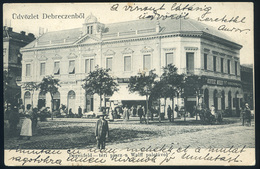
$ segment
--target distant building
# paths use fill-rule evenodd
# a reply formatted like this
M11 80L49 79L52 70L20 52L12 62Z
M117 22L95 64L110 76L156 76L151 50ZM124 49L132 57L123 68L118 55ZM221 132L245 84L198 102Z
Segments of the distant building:
M254 98L253 91L254 93L253 86L253 65L241 65L241 80L243 92L243 95L244 103L248 103L251 109L254 109L254 101L253 103Z
M91 96L85 93L81 86L83 82L82 81L90 71L94 70L95 65L112 69L111 75L117 78L120 85L120 90L111 97L107 97L105 101L111 101L112 104L124 103L131 107L131 104L140 104L145 98L128 92L127 85L130 76L136 75L140 71L147 71L155 68L158 75L162 75L162 67L172 63L178 68L178 72L181 73L201 75L204 80L202 96L201 102L205 103L207 107L214 105L218 110L227 108L235 110L240 106L240 100L242 94L240 74L240 63L239 52L242 46L236 43L224 34L209 26L193 20L175 20L171 19L161 20L139 20L107 24L100 23L95 16L91 15L86 18L81 28L50 32L46 33L38 39L29 44L22 49L23 57L22 78L22 82L34 81L39 83L45 75L54 75L54 77L60 79L61 87L54 97L56 108L61 104L67 105L68 109L72 108L73 112L76 113L77 107L80 106L85 108L89 111L98 111L99 103L99 99L98 95ZM38 107L45 106L51 107L50 95L45 95L37 91L32 98L31 92L22 90L22 95L25 104L30 103L33 98L33 103L38 103ZM190 96L187 100L186 106L192 108L197 101L194 96ZM171 105L168 101L164 106Z
M14 98L14 102L15 101L21 97L21 91L19 86L17 86L16 82L21 80L22 65L21 62L22 58L22 54L20 52L20 48L24 47L35 39L34 35L30 33L28 35L23 31L19 32L21 33L15 32L13 31L12 27L8 27L4 26L3 29L3 63L4 71L7 71L9 76L11 77L10 85L9 85L12 89L12 94L9 94Z

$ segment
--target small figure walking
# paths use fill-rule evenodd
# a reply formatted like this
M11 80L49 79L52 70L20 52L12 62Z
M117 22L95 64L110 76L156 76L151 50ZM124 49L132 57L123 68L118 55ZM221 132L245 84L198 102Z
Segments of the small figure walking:
M142 123L143 110L141 106L139 106L138 111L138 115L140 119L140 123Z
M171 117L172 113L172 108L171 110L170 104L167 109L167 113L169 121L170 123L172 121Z
M244 113L243 124L244 126L244 119L248 120L246 121L250 127L251 125L251 111L247 102L245 105Z
M96 115L100 117L98 121L96 123L95 130L95 134L97 142L97 149L105 149L105 142L107 137L108 139L109 135L109 129L107 120L105 120L104 116L106 116L105 112L98 112L100 113L96 113L98 114Z

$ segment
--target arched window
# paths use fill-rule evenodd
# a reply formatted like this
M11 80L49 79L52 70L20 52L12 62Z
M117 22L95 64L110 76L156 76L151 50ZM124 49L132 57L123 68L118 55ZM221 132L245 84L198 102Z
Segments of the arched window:
M209 108L209 92L207 88L204 90L204 101L206 108Z
M26 91L24 95L24 104L25 108L28 104L31 104L31 93L28 91Z
M225 94L224 89L221 94L221 109L224 110L225 110Z
M76 113L75 102L76 95L74 91L72 90L71 89L68 93L68 97L67 102L68 100L68 104L67 108L68 106L68 112L71 108L72 113Z
M218 100L217 93L218 93L216 89L215 89L213 93L214 106L217 111L218 109Z
M228 94L228 108L231 109L232 109L232 98L231 91L229 91Z

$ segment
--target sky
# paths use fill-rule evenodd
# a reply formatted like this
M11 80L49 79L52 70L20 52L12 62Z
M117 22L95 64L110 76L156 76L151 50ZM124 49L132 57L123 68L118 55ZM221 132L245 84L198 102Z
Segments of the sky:
M105 24L139 19L139 16L147 15L151 15L155 12L161 15L181 15L193 19L198 20L203 23L214 27L218 30L226 34L237 43L243 46L240 52L240 64L254 64L254 45L253 38L254 40L253 19L253 3L242 2L238 2L222 3L224 2L207 3L203 2L199 3L177 3L171 2L173 3L58 3L26 3L4 4L3 9L3 22L4 26L9 26L13 27L13 31L19 32L24 31L27 33L32 33L38 36L40 27L49 31L47 32L75 28L80 28L88 15L92 14L97 17L98 21ZM76 13L78 14L83 13L85 18L71 19L56 19L48 18L50 19L43 18L43 16L50 15L72 15ZM26 15L33 16L33 19L20 19ZM220 21L224 16L229 22ZM126 9L125 7L130 8L135 10L131 11ZM219 17L218 21L215 20ZM208 20L214 20L213 22Z

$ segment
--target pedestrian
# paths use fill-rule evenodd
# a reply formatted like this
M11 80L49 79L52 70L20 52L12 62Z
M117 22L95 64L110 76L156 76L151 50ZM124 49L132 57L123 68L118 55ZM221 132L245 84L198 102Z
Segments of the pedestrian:
M79 118L81 118L83 114L82 113L82 109L79 105L78 112Z
M172 120L171 118L172 110L171 108L170 105L168 105L167 112L168 118L171 123Z
M11 110L9 117L9 125L10 129L9 127L10 136L17 136L17 126L19 122L20 119L18 110L16 106L14 106L13 110Z
M96 123L95 130L95 134L97 142L97 149L105 149L105 144L106 138L110 137L109 136L109 129L107 120L105 120L104 116L106 116L105 112L99 112L98 111L97 116L99 116L99 120Z
M244 113L245 111L245 119L246 119L249 126L251 126L251 111L247 102L245 105Z
M137 111L136 106L133 106L133 116L135 117L137 113Z
M174 109L178 117L179 114L178 113L179 110L177 109L179 109L177 103L175 106L175 109Z
M215 108L213 104L210 109L211 115L216 119L217 119L216 116Z
M74 115L72 111L72 108L70 108L69 111L69 118L72 118Z
M113 109L114 108L110 107L109 112L109 121L114 121L114 118Z
M38 116L38 112L37 114L38 110L37 108L34 108L32 112L32 118L31 116L32 124L32 133L34 136L37 132L37 128Z
M138 115L140 119L140 123L142 123L143 110L141 106L139 106L138 111Z
M30 139L32 135L32 120L31 122L32 115L31 104L27 104L26 109L24 113L24 119L22 125L19 139L22 139L23 137L27 137L27 140L31 140Z

